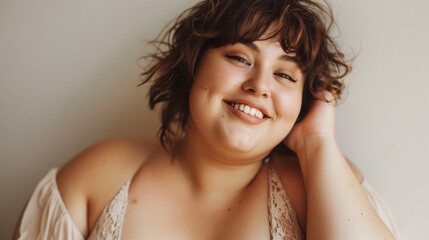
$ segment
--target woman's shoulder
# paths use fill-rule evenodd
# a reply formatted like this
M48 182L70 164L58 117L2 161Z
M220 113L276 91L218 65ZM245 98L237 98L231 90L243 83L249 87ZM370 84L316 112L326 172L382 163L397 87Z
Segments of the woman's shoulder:
M62 167L58 172L56 178L58 187L63 201L73 221L85 237L93 227L104 208L116 194L123 184L130 180L142 165L143 165L153 152L160 148L160 144L155 140L127 139L115 139L103 141L90 147L79 154Z

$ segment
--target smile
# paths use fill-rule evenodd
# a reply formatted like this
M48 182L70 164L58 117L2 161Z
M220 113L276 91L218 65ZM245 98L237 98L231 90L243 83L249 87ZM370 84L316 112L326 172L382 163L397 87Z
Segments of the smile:
M261 110L257 109L258 108L253 108L245 104L239 103L231 103L233 102L229 103L234 109L238 110L247 114L251 116L257 117L257 118L261 119L265 116L264 115Z

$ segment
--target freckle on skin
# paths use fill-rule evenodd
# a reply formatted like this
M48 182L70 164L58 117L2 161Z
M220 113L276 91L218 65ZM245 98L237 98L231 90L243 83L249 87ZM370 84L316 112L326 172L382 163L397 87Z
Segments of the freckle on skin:
M133 199L130 201L134 204L138 203L137 202L137 199Z
M228 211L231 211L231 208L228 208Z
M347 218L347 221L351 221L351 219L349 218Z

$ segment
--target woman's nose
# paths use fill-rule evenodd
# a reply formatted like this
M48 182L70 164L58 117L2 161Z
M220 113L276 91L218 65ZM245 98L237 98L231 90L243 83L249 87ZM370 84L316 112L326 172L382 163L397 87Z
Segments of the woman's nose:
M269 97L271 96L271 92L268 79L267 74L264 73L264 71L256 71L248 76L247 80L243 82L242 87L243 90L251 94L256 96Z

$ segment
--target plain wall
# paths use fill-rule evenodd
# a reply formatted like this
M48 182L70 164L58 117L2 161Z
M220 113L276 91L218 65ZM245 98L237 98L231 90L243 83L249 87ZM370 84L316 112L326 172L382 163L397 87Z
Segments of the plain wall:
M146 87L137 87L141 70L136 62L139 57L150 51L145 41L153 39L166 24L195 1L187 0L128 0L60 1L0 0L0 225L0 239L9 239L20 212L37 183L51 167L59 167L75 155L90 145L107 138L126 137L154 137L159 126L158 115L147 108ZM339 39L348 54L357 53L353 73L345 80L348 86L343 103L337 109L337 132L338 140L344 154L356 164L363 174L377 185L393 213L402 239L428 239L429 213L429 80L427 72L429 65L429 16L429 0L334 0L332 4L341 34Z

